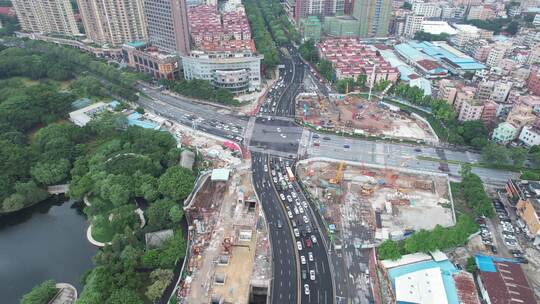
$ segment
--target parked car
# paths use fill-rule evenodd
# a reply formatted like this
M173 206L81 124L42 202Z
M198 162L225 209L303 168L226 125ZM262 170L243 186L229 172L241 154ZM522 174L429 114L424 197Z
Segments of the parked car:
M304 291L305 295L309 295L310 293L309 286L308 284L304 284Z
M313 261L314 260L313 255L313 253L312 252L308 252L308 257L309 261Z
M303 269L302 270L302 279L305 280L307 279L307 271Z
M307 261L306 260L305 256L303 255L300 256L301 263L302 265L306 264Z
M516 258L518 262L524 264L528 264L528 260L526 258L522 257L518 257Z
M495 245L491 245L490 248L493 254L497 254L498 250L497 252L497 247Z

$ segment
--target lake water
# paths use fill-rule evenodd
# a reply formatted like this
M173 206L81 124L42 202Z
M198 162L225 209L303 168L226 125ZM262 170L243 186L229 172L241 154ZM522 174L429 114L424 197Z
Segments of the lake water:
M47 279L53 279L58 282L65 282L74 285L80 294L82 290L81 276L94 267L90 259L97 253L97 248L91 245L86 238L87 221L78 204L58 198L52 198L35 206L7 216L0 216L0 302L4 304L19 303L19 299L34 286Z

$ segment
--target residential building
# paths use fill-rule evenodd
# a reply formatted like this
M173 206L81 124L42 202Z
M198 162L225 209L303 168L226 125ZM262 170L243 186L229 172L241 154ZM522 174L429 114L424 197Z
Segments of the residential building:
M484 100L488 100L491 97L493 90L495 84L494 81L482 81L478 83L478 84L476 92L476 99L486 101Z
M254 91L259 89L261 84L261 62L264 56L255 54L249 51L237 52L208 52L196 50L187 55L182 56L182 64L184 72L184 78L188 80L195 79L201 79L210 81L214 87L227 89L236 94L241 94Z
M453 24L454 28L457 30L457 34L452 37L452 41L457 47L462 48L468 41L475 40L477 41L481 39L489 40L493 36L493 32L488 31L480 29L474 26L466 24Z
M531 124L535 121L536 117L533 111L533 107L526 105L521 103L513 106L508 114L506 121L512 124L519 130L524 126Z
M391 0L355 0L353 8L353 15L359 22L359 37L384 37L388 35L389 29L391 10Z
M300 27L302 36L304 40L307 40L312 39L315 41L319 41L321 37L322 25L320 21L318 16L309 16L308 18L304 18L300 20Z
M117 48L126 42L146 40L147 34L146 23L144 13L143 0L77 0L78 5L81 17L87 38L98 44L102 45L106 44Z
M460 110L458 113L458 120L463 122L464 121L470 121L477 120L481 119L484 108L483 102L478 100L472 99L468 99L470 100L464 100L461 104Z
M438 4L437 3L429 2L414 1L412 4L412 10L415 15L421 15L426 17L427 18L437 18L441 17L442 10Z
M72 6L70 0L13 0L12 2L18 19L23 31L30 32L50 34L59 34L69 36L79 35L80 33L77 26Z
M494 83L492 92L489 98L489 99L498 103L502 103L506 102L507 99L512 88L513 84L511 81L498 81Z
M503 59L508 48L504 45L495 45L497 46L492 47L491 51L490 51L486 61L486 64L491 67L497 67L499 63L499 61Z
M425 17L421 15L408 15L406 18L404 31L404 35L408 37L414 37L415 33L421 30L422 28L422 23L425 19Z
M464 102L473 100L475 96L476 89L473 87L466 86L464 87L460 87L456 95L455 100L453 104L453 107L456 113L459 113Z
M472 6L469 8L469 12L467 16L467 20L485 20L492 19L496 17L496 14L494 10L488 5L480 5L476 6Z
M175 54L185 55L189 53L190 49L190 42L188 21L187 14L187 6L184 0L144 0L144 8L146 17L149 42L161 51Z
M506 144L512 141L516 138L518 130L517 128L510 123L506 122L503 122L498 125L494 130L492 136L492 140L497 143Z
M535 64L540 62L540 44L539 46L535 46L535 47L531 49L527 62L529 64Z
M150 46L144 42L130 42L123 45L124 60L127 62L128 66L140 72L151 74L154 79L174 79L179 77L179 59L176 55L160 52L157 48Z
M336 10L340 11L345 10L345 2L342 0L294 0L294 5L289 4L289 7L294 6L293 11L293 16L295 21L299 23L301 19L310 16L317 16L321 17L330 16L336 14Z
M487 125L491 125L496 120L497 114L498 104L492 101L488 101L484 103L484 108L481 116L481 120Z
M506 184L505 188L511 204L516 207L516 213L520 219L524 230L529 237L534 240L537 245L540 240L540 183L537 181L515 180L509 180Z
M535 303L536 301L534 293L520 264L513 259L501 258L494 256L475 255L475 259L478 270L477 281L483 302L492 304L503 303Z
M527 83L527 87L530 92L535 95L540 96L540 74L538 68L538 66L533 66L531 69L529 77Z
M540 14L536 14L533 21L533 25L537 27L539 27L540 25Z
M391 65L383 57L378 55L376 50L367 45L361 44L356 38L341 38L339 39L327 39L319 42L316 46L318 50L320 57L326 59L331 62L336 74L337 79L356 78L360 75L366 75L368 84L385 80L396 82L399 77L399 70Z
M438 99L445 100L449 105L453 105L456 98L457 92L458 90L455 85L451 80L446 79L442 79L439 83L439 89L437 97Z
M535 145L540 145L540 130L536 127L529 125L523 127L521 133L520 131L519 139L522 143L529 147L531 147Z

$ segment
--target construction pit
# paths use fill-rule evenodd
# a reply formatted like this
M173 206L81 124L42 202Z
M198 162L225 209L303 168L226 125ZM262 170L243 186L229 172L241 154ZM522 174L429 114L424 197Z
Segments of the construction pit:
M428 123L424 121L416 114L409 114L403 111L398 107L390 104L379 102L377 97L370 101L366 98L351 94L346 95L332 95L329 99L313 93L305 93L298 95L296 102L296 112L304 122L329 131L334 131L345 132L369 136L390 137L398 139L417 140L422 140L428 142L434 142L439 141L433 132Z
M437 224L446 227L455 225L455 218L449 186L448 177L443 174L416 171L402 168L391 168L382 166L308 159L300 162L297 171L303 184L322 214L337 247L343 244L352 245L356 248L368 248L379 242L389 239L398 240L413 232L422 229L433 229Z
M267 295L271 277L271 267L269 241L264 218L250 181L251 172L247 169L232 169L228 181L214 181L209 177L204 181L196 195L184 209L190 220L190 252L187 267L187 276L178 293L179 297L179 303L205 304L210 303L248 303L259 295Z

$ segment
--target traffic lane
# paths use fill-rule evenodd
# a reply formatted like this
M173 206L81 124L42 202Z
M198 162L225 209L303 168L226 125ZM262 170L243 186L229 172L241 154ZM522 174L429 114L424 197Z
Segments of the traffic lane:
M270 229L272 253L273 257L273 272L272 297L273 303L295 303L297 298L296 275L296 271L291 271L295 268L296 262L295 255L291 251L293 247L292 238L283 228L277 228L277 219L279 219L285 224L285 216L282 209L279 207L277 199L270 190L268 180L265 184L265 177L269 175L264 172L264 165L266 157L258 153L252 153L253 165L253 175L256 191L260 196L263 210L267 216L269 222L273 222L273 226L269 225Z
M310 208L298 213L292 211L295 207L296 203L290 203L287 201L286 205L291 210L292 218L289 216L290 219L296 222L298 227L301 232L300 237L295 236L295 240L301 242L303 250L299 250L299 254L304 256L306 260L306 264L301 264L301 268L306 271L307 279L305 280L301 278L302 284L302 303L329 303L333 297L332 277L330 271L329 262L325 246L324 248L321 232L316 224L314 215ZM290 195L293 200L295 195L301 201L307 201L301 190L296 182L292 181L293 189L287 188L281 191L286 197ZM284 174L284 170L287 166L285 160L277 158L272 159L274 164L278 163ZM310 294L306 296L304 284L308 284L310 290ZM315 280L311 280L310 275L310 270L315 270ZM309 262L309 252L313 252L314 262ZM311 228L311 233L307 233L306 230L308 224ZM308 216L308 223L305 222L304 216ZM311 247L307 247L308 241L311 242ZM314 235L316 242L312 241ZM294 165L290 163L289 166Z

